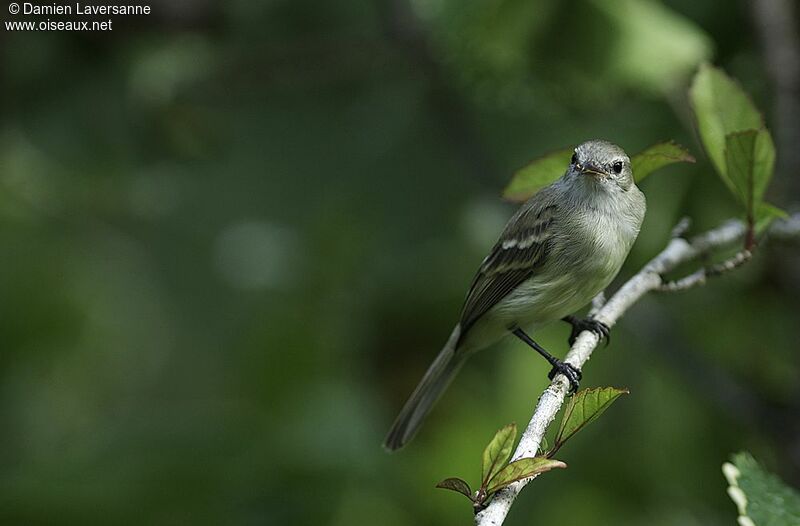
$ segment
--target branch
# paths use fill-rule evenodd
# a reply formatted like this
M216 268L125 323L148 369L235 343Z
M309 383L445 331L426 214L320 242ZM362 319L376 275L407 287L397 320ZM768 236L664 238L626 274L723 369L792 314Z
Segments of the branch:
M688 240L678 236L684 233L686 226L676 229L668 246L630 279L595 313L594 318L611 327L622 317L629 308L650 291L659 290L664 283L662 276L682 264L694 260L711 252L729 247L741 241L747 230L743 222L731 219L720 227ZM540 397L533 415L514 453L511 461L536 455L546 430L555 417L564 401L569 385L564 375L557 375ZM511 484L497 493L487 507L475 516L476 526L498 526L502 524L519 492L535 477ZM590 357L600 340L592 331L584 331L577 338L564 360L580 369ZM784 238L800 238L800 214L796 214L789 219L775 222L771 230L775 229ZM709 273L707 269L703 269L703 282ZM695 281L699 282L700 278L691 278Z
M709 277L713 277L720 276L736 269L751 259L753 253L749 250L745 249L737 253L721 263L707 267L703 267L692 273L682 278L662 283L657 290L663 292L674 292L683 291L699 285L704 285Z
M774 223L770 229L769 234L771 239L778 239L782 241L797 241L798 239L797 232L800 232L800 213L796 213L784 220Z

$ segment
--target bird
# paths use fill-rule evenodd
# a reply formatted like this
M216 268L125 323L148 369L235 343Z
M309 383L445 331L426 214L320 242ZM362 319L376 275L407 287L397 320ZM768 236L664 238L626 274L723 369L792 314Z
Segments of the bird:
M582 330L591 330L608 341L609 328L598 320L573 315L608 286L618 273L639 233L646 209L646 199L635 183L630 159L621 147L604 140L589 140L576 146L565 173L558 180L540 190L518 208L506 224L498 240L481 264L468 290L459 319L447 341L397 416L384 441L384 447L390 451L400 449L414 437L426 416L468 358L510 335L517 337L544 357L552 367L549 378L562 373L570 384L569 393L577 391L582 375L578 368L553 356L529 335L549 323L562 320L572 324L571 343Z

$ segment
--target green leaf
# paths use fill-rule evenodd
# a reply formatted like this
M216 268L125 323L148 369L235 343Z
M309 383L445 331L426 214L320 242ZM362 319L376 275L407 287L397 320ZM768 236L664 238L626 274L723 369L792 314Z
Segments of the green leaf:
M729 484L728 493L737 506L740 516L739 524L748 524L740 518L745 516L750 519L749 524L757 524L759 526L795 526L800 524L800 493L784 483L777 477L762 468L749 453L740 453L732 457L732 463L724 463L722 470Z
M493 477L489 483L487 491L487 495L491 495L501 489L516 481L528 478L543 472L556 468L566 468L567 466L564 462L543 457L530 457L528 458L523 458L508 464Z
M535 160L515 173L510 183L503 191L503 197L513 202L524 202L542 188L552 183L565 173L574 150L570 148L553 152Z
M656 144L645 149L631 158L632 171L635 179L638 183L653 172L668 165L680 162L684 162L695 163L695 158L685 148L671 141Z
M435 487L454 491L460 493L464 495L471 500L473 499L472 492L467 482L461 479L456 477L451 477L453 478L448 478L438 483Z
M511 423L498 430L483 452L482 473L482 487L504 467L510 458L517 432L516 423Z
M782 219L787 219L790 215L783 210L775 206L765 202L762 202L757 206L755 215L757 219L755 227L756 232L760 233L770 226L773 220L781 218Z
M693 80L689 93L690 100L697 124L699 133L705 149L712 163L727 186L735 193L735 188L728 174L726 158L726 136L732 133L750 129L757 130L764 127L763 118L748 96L735 81L730 78L721 70L708 65L702 65Z
M601 415L620 395L629 393L628 389L620 389L612 387L585 389L575 394L569 401L565 410L560 426L556 435L554 447L550 454L554 453L569 439L584 427Z
M775 149L770 133L764 128L757 130L747 130L728 134L725 138L727 174L735 190L735 194L744 206L748 218L755 218L755 213L759 208L762 201L764 192L773 174L775 158Z

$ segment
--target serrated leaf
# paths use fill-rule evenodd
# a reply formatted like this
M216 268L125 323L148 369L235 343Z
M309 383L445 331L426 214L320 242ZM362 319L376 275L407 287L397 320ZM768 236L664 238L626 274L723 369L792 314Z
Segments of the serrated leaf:
M550 459L546 457L530 457L517 460L508 464L493 477L488 484L487 495L491 495L506 486L516 481L528 478L543 472L556 468L566 468L567 466L564 462Z
M735 192L735 188L726 170L726 136L732 133L752 129L760 129L764 126L761 114L741 87L721 70L708 65L702 65L693 79L689 92L691 105L694 112L701 140L708 155L717 172L728 187Z
M782 482L779 478L762 468L749 453L740 453L733 456L732 464L726 463L723 467L723 472L729 484L728 492L740 512L740 524L746 523L741 518L746 517L753 523L759 526L795 526L800 524L800 492Z
M517 428L515 423L511 423L498 430L483 452L482 467L482 487L504 467L510 458L517 432Z
M770 133L764 128L756 130L747 130L728 134L725 138L726 167L728 176L735 190L735 194L743 205L748 218L756 218L755 214L761 204L764 192L773 174L775 158L775 149Z
M695 158L685 148L671 141L656 144L649 147L635 155L631 158L632 172L637 183L641 181L653 172L668 165L680 162L684 162L695 163Z
M436 488L446 489L460 493L464 495L472 501L473 497L472 492L467 482L457 477L452 477L441 481L436 486Z
M570 399L565 409L555 440L553 452L557 450L570 438L584 427L600 416L620 395L629 393L628 389L622 389L611 387L583 389Z
M569 148L550 153L533 161L515 173L510 183L503 191L503 197L513 202L524 202L542 188L552 183L564 174L574 150Z
M757 219L755 227L756 232L760 233L770 226L775 219L787 219L790 215L783 210L775 206L765 202L761 202L756 209L755 215Z

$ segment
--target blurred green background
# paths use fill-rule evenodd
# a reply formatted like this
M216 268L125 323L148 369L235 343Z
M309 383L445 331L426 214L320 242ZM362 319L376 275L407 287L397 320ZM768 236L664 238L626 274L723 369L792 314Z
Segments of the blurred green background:
M650 205L643 231L620 278L628 276L661 249L678 218L690 214L697 233L737 214L737 207L710 168L695 137L686 98L687 83L700 62L711 60L738 78L764 112L777 138L780 167L767 199L788 209L800 200L796 165L798 90L791 82L798 13L780 14L792 1L630 0L376 0L232 2L188 0L154 5L148 17L116 17L112 33L0 32L0 524L469 524L472 516L465 498L432 488L439 479L457 475L476 482L482 449L497 428L514 420L523 427L547 381L545 362L511 340L469 362L409 448L390 456L379 447L386 429L453 327L471 276L514 208L497 197L513 172L538 155L591 138L611 139L632 153L661 140L676 139L698 156L698 164L670 167L642 183ZM734 525L736 513L719 468L733 450L748 449L790 483L800 483L800 368L797 331L800 287L798 248L766 244L747 268L688 293L646 297L614 328L613 343L585 368L583 386L627 386L632 392L558 454L570 467L541 477L517 501L506 524L635 525ZM542 345L563 356L569 327L562 323L540 333ZM795 40L776 38L788 26Z

